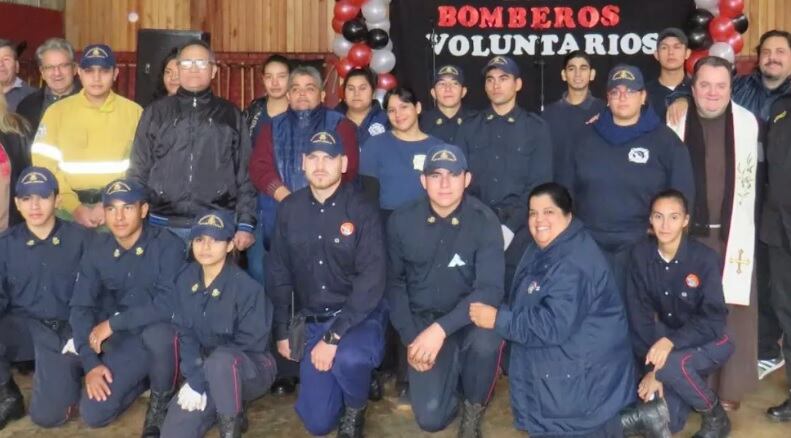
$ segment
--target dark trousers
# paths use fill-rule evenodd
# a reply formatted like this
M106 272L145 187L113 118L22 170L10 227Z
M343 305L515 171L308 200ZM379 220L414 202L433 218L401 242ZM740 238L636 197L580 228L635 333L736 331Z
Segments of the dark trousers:
M152 391L168 391L174 389L178 375L178 352L177 335L173 326L167 323L155 323L144 328L139 334L123 332L113 334L103 345L104 351L100 357L104 365L108 367L114 380L109 384L111 395L104 401L91 400L88 396L84 390L80 401L80 412L85 423L91 427L102 427L107 425L128 408L149 385Z
M184 438L203 437L216 421L218 415L227 416L234 416L242 412L243 404L263 396L268 390L275 378L276 370L274 359L270 353L248 353L232 347L218 347L204 361L203 370L207 383L207 404L203 411L187 411L178 406L177 395L172 399L161 433L162 437Z
M425 372L419 372L413 368L409 367L409 395L416 420L421 429L431 432L442 430L455 418L459 404L463 400L479 404L486 404L491 397L498 371L503 343L502 338L494 331L468 326L446 338L433 367Z
M0 384L6 384L11 377L11 363L21 361L29 361L34 359L34 355L33 342L29 330L28 323L29 319L23 316L11 314L6 314L0 318Z
M602 248L602 252L608 261L612 270L613 277L619 290L622 302L625 303L626 286L629 258L632 247L632 245L628 245L616 251L609 251Z
M304 357L300 363L300 386L295 408L307 431L313 435L325 435L335 428L345 407L358 408L364 407L367 402L372 371L381 363L384 349L384 333L387 322L384 310L378 308L362 322L348 330L340 340L331 369L325 372L318 371L311 362L310 353L333 321L306 324L306 344Z
M779 341L783 333L773 304L772 277L770 270L770 253L769 246L763 242L757 241L755 250L757 291L758 297L758 329L759 333L758 346L758 359L774 359L781 355ZM778 275L784 275L789 268L787 264ZM786 289L790 294L791 289Z
M656 379L663 383L665 401L667 402L671 421L670 427L673 434L683 429L690 410L702 411L711 410L718 398L716 392L710 388L706 381L707 377L722 366L734 352L734 346L727 334L723 338L698 347L674 351L669 355L663 368L656 372Z
M516 233L511 243L505 252L505 273L504 286L506 292L510 291L514 275L520 261L524 252L532 241L532 238L527 228L528 227L521 227Z
M791 335L791 292L791 254L785 248L772 246L769 249L769 257L771 277L771 303L782 331L786 334L783 338L783 352L786 362L785 367L788 385L791 385Z

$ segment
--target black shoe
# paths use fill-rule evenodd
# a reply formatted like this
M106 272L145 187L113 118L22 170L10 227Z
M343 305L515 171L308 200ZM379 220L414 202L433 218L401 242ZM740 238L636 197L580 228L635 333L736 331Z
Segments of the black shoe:
M719 401L717 401L713 407L707 411L700 412L702 416L701 429L693 435L693 438L723 438L727 437L731 430L731 424L727 414Z
M460 438L481 438L481 422L486 408L484 405L470 402L465 400L462 407L462 414L458 436Z
M343 415L340 420L336 437L339 438L363 438L363 430L365 419L365 414L367 406L363 407L358 409L346 407Z
M379 401L383 398L384 386L384 380L382 375L378 370L373 370L369 387L369 392L368 399L371 401Z
M166 415L169 403L175 392L174 390L168 391L152 391L150 393L148 408L145 416L145 420L143 429L142 438L160 438L160 431Z
M241 438L242 434L241 427L242 419L242 415L227 416L217 414L217 424L220 438Z
M8 381L5 385L0 385L0 431L6 426L9 421L19 419L25 416L25 411L22 394L12 377Z
M244 402L243 405L242 411L240 415L241 416L240 425L240 429L242 433L246 433L249 427L249 421L247 415L248 402Z
M766 412L767 417L771 420L777 422L787 422L791 421L791 396L781 404L777 406L770 407Z
M669 412L664 399L658 398L654 400L646 403L638 403L621 411L621 423L625 436L633 436L637 435L649 438L671 438L672 435L669 429Z
M621 423L624 435L626 437L642 435L643 429L637 405L631 405L620 412Z
M270 390L272 394L281 395L291 394L295 392L297 383L297 378L293 377L282 377L275 380Z

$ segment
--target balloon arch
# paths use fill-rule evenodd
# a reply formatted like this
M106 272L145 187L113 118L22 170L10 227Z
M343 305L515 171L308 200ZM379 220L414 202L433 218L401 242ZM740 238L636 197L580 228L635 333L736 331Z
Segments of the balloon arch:
M685 30L689 39L689 48L693 50L691 56L687 59L686 66L687 71L691 73L697 61L706 56L718 56L734 64L736 55L741 52L744 47L744 41L742 35L748 29L748 20L744 12L744 0L695 0L696 10L690 17L686 26Z

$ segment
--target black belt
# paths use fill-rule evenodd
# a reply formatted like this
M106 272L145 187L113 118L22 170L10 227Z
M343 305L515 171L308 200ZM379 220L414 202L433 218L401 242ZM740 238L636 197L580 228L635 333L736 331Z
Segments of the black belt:
M88 189L84 190L74 190L81 204L94 204L102 202L102 190L98 189Z
M306 315L305 318L306 322L311 323L323 323L333 319L340 313L340 310L335 311L322 314Z

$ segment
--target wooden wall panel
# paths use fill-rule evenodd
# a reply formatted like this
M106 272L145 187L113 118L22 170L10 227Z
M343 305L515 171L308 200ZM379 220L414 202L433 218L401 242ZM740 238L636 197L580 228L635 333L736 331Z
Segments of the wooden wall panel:
M768 30L777 29L791 31L791 2L788 0L745 0L750 26L745 36L745 48L741 54L744 55L756 55L755 49L759 41L760 35Z

